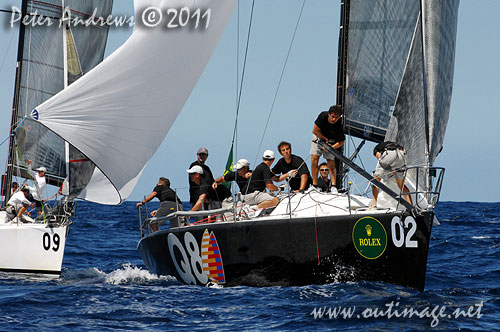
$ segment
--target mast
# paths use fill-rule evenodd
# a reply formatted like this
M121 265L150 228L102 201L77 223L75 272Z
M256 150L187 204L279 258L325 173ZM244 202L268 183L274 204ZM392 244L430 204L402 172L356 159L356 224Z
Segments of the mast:
M427 74L426 39L425 40L426 33L425 18L424 1L426 0L421 0L420 5L420 12L421 36L422 48L423 88L424 105L425 127L425 136L426 140L425 145L425 163L427 167L425 171L425 188L428 193L431 188L431 180L429 170L430 165L431 167L430 154L430 142L429 119L429 106ZM426 198L429 203L430 200L430 194L426 194Z
M68 79L68 42L67 38L68 30L68 23L66 19L66 13L65 0L61 0L62 12L62 19L64 23L62 37L63 35L63 56L64 78L64 90L69 86ZM66 174L66 179L63 183L62 187L64 188L65 181L68 180L67 186L68 190L67 194L69 195L69 191L70 185L69 187L70 169L70 149L69 144L66 140L64 143L65 149Z
M339 33L338 52L337 84L336 91L336 104L341 106L344 112L345 93L347 69L347 54L348 34L349 14L350 0L341 0L340 23ZM344 166L336 157L335 162L335 166L337 169L336 182L339 190L342 186ZM345 121L343 125L345 133ZM344 147L342 147L342 154L344 150Z
M342 110L343 109L345 98L346 75L347 55L348 34L349 16L349 12L350 0L341 0L341 9L340 26L339 33L338 56L337 85L336 104L342 106Z
M25 26L21 20L19 28L19 34L18 49L16 73L14 96L13 102L10 133L9 144L9 149L7 165L7 173L3 185L3 189L6 203L11 197L11 184L14 171L14 165L16 151L15 146L15 136L14 131L16 128L16 123L19 110L21 83L21 78L23 62L25 31ZM27 15L28 7L28 0L23 0L21 8L21 17L23 18Z

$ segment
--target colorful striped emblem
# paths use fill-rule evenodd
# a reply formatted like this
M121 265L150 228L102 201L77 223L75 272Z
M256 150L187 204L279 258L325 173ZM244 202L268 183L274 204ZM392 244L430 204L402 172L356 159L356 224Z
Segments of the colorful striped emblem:
M207 229L206 229L203 235L201 246L201 254L203 271L210 279L218 284L225 284L225 277L222 259L217 241L213 232L209 233Z

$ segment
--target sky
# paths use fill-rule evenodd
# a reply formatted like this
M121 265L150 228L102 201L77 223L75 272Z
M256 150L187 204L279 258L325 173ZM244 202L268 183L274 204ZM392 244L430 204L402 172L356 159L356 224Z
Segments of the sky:
M272 149L277 155L277 144L283 140L291 142L293 153L303 157L310 166L309 152L313 122L319 113L335 103L336 93L337 50L340 10L339 1L325 0L307 0L268 125L265 129L302 2L295 0L256 0L240 107L236 158L247 158L253 167L260 163L263 150ZM500 51L500 22L496 16L500 11L500 0L461 0L459 12L453 92L450 115L442 152L435 161L435 166L446 167L444 183L441 196L442 201L467 201L500 202L500 178L497 174L500 162L500 101L499 90L500 66L498 62ZM210 151L207 163L216 177L223 174L231 143L236 112L237 88L237 16L235 12L201 78L161 146L146 167L138 184L128 200L140 200L151 192L160 176L168 177L183 201L188 199L186 168L195 160L198 147L205 147ZM14 86L18 31L9 27L10 15L0 12L0 120L0 143L8 136ZM240 5L240 62L238 74L241 74L251 0L241 0ZM123 27L110 30L106 54L108 55L128 38L133 29ZM371 154L374 143L367 143L361 155L362 163L369 172L375 168L376 161ZM133 15L133 0L115 0L114 15ZM1 9L8 9L13 5L20 7L20 0L2 1ZM7 160L7 143L0 146L0 159Z

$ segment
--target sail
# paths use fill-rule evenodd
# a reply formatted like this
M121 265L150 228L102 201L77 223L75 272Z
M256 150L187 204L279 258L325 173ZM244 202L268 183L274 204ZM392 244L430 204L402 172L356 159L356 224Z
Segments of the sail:
M344 120L347 133L354 136L374 141L383 141L395 103L409 51L414 31L419 14L420 0L349 0L348 5L348 21L346 25L347 33L347 70L344 94Z
M108 31L108 27L72 27L69 33L68 45L63 44L63 35L64 29L59 28L59 20L62 16L61 0L47 0L41 1L27 0L27 7L28 13L51 18L53 22L52 26L46 25L26 25L25 32L22 59L22 67L17 118L17 124L22 123L16 134L14 169L14 175L27 177L25 159L31 159L36 167L43 166L47 168L48 182L58 186L67 175L64 140L54 133L38 123L30 117L32 110L38 105L55 95L64 88L64 48L68 48L70 63L68 67L70 71L70 84L98 64L103 58ZM111 14L112 0L66 0L65 5L72 17L85 20L91 17L95 8L97 16L107 16ZM76 61L82 74L74 73Z
M424 0L422 4L422 19L416 27L411 50L405 70L404 76L398 96L390 127L387 133L386 140L396 141L407 149L407 165L432 165L436 157L441 150L449 115L452 91L459 0Z
M146 164L160 145L199 78L231 16L236 0L180 0L172 1L150 0L135 0L135 17L139 21L145 8L151 7L160 8L164 14L171 8L188 8L194 13L199 7L202 15L209 9L209 22L203 21L203 26L170 29L160 26L152 29L138 24L127 42L95 68L59 94L36 108L41 123L71 144L96 165L90 181L79 197L103 204L119 204L128 197L138 180Z

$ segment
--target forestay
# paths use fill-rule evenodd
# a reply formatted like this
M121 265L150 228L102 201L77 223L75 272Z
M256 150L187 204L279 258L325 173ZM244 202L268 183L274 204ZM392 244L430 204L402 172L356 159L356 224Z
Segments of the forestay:
M154 28L148 28L137 24L131 37L115 52L93 70L57 95L38 107L39 121L74 146L97 166L88 185L79 196L84 199L104 204L120 204L132 191L146 164L160 145L184 104L206 65L233 11L235 0L182 0L172 1L150 0L135 0L135 21L140 22L144 8L153 7L160 8L164 14L171 8L189 7L193 11L199 8L203 10L210 9L210 21L207 29L200 27L193 29L188 26L175 29L165 29L166 23Z

